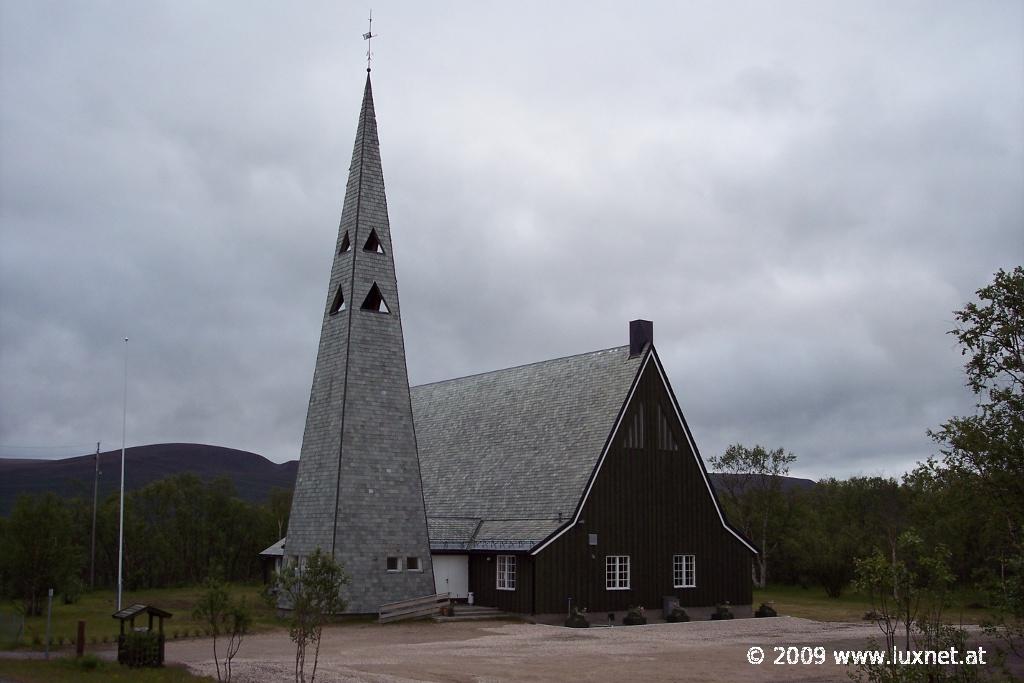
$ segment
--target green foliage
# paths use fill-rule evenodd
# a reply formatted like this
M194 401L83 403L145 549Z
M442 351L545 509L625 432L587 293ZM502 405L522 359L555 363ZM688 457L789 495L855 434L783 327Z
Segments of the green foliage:
M933 469L956 476L975 493L990 498L999 506L1002 525L1008 541L1002 548L1006 552L1022 541L1021 530L1024 523L1024 268L1018 266L1008 273L999 269L991 284L976 291L979 303L972 302L954 313L958 326L949 332L956 337L966 362L964 367L967 385L977 397L976 414L953 417L930 435L943 446L943 463L933 465Z
M100 666L101 660L94 654L90 653L74 660L76 667L85 671L94 671Z
M198 584L217 571L228 581L256 580L260 575L259 552L282 536L278 534L286 528L290 491L275 491L266 505L253 505L237 498L228 479L205 482L188 473L157 481L127 495L125 509L125 591ZM21 601L27 615L40 615L45 607L47 589L53 587L64 603L73 604L82 595L89 568L88 546L92 519L91 500L63 500L51 494L21 495L8 519L0 519L0 537L7 552L0 556L0 594ZM116 583L118 547L118 497L115 493L100 503L97 513L96 581L99 586Z
M875 620L884 636L886 652L891 652L899 645L897 632L903 630L903 650L939 650L957 647L962 653L967 647L965 631L943 624L942 616L954 578L948 567L949 554L944 545L928 545L911 529L898 536L889 554L885 555L878 551L856 561L856 587L871 598ZM891 660L886 663L866 663L857 666L856 675L860 680L873 681L944 680L972 680L977 674L976 667L956 667L952 670L930 665L910 667L902 666Z
M314 647L314 657L312 670L309 681L313 683L315 678L323 626L335 615L344 612L346 605L340 591L349 581L343 567L330 555L317 548L312 554L298 562L288 562L275 576L275 584L278 588L281 607L289 610L288 624L290 637L296 645L295 677L296 683L305 683L305 663L308 647Z
M689 622L690 618L687 612L679 606L675 606L665 618L666 621L670 623L676 623Z
M53 588L57 594L70 587L81 562L80 550L74 543L73 527L70 513L66 505L54 493L32 496L20 495L11 514L0 527L5 551L0 557L0 570L6 594L21 601L26 615L41 615L46 604L48 588Z
M90 664L82 664L91 656L87 655L81 659L53 657L49 660L33 659L0 659L0 680L16 680L22 683L51 683L56 680L65 683L166 683L182 683L196 681L213 681L212 678L194 676L183 668L173 666L142 669L125 667L116 663L93 659L95 667Z
M627 626L647 624L644 607L640 606L629 607L626 615L623 618L622 623Z
M755 560L754 583L762 588L766 584L768 573L768 560L778 549L781 529L787 525L789 514L788 498L782 495L780 477L787 475L791 464L796 461L796 456L780 448L769 450L759 445L749 448L736 443L728 447L723 456L711 458L710 463L714 469L725 474L723 490L730 520L737 524L743 533L760 545L760 551Z
M208 635L212 635L212 645L218 681L230 681L232 677L232 662L252 621L251 611L245 599L237 599L232 596L225 585L218 578L210 578L206 582L202 593L193 610L193 618L205 624ZM228 638L222 657L218 655L218 639L221 635Z

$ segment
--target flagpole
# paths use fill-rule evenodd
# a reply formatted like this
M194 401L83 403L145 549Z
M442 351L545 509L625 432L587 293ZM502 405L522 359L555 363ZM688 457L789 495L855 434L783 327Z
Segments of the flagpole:
M117 601L117 609L119 612L122 608L123 570L124 528L125 473L126 427L127 401L128 350L128 338L124 337L124 346L123 404L122 438L121 461L119 541L118 558Z

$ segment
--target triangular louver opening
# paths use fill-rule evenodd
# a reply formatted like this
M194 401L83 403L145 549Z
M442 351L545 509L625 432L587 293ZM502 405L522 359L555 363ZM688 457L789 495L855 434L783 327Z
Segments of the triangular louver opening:
M371 232L362 250L380 254L384 254L384 251L375 229L371 229Z
M663 409L659 407L658 434L658 449L669 451L678 451L679 447L671 428L671 424Z
M626 420L627 432L623 444L625 448L636 449L642 449L644 446L644 408L643 403L638 403L632 416Z
M339 250L339 254L347 252L351 249L351 245L349 237L347 230L343 237Z
M389 314L390 310L383 298L381 293L375 281L361 306L361 310L368 310L382 313Z
M339 285L329 311L329 315L333 315L346 309L346 305L341 285Z

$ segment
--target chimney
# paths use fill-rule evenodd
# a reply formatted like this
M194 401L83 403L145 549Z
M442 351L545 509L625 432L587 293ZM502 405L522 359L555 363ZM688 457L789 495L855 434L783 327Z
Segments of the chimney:
M630 321L629 326L630 352L630 357L634 357L641 354L648 344L653 344L653 321L641 320Z

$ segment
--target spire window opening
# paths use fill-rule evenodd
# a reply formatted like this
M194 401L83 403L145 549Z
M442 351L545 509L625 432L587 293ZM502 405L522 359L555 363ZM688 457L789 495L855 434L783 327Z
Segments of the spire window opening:
M342 311L346 310L346 304L341 285L339 285L329 311L330 316Z
M339 250L339 254L345 253L351 250L351 244L348 232L346 231L341 242Z
M385 254L383 248L375 229L371 229L371 232L363 248L364 251L380 254Z
M390 310L383 297L376 283L374 282L369 293L367 295L361 306L361 310L367 310L380 313L389 314Z

